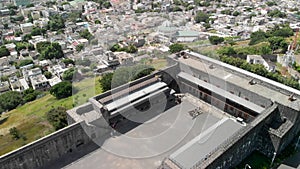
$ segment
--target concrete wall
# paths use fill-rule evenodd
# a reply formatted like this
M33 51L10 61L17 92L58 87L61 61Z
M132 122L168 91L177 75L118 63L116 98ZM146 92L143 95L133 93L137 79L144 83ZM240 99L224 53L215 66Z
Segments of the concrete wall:
M299 121L295 121L296 123L291 122L290 120L299 119L299 113L292 109L287 108L275 102L272 106L267 109L252 122L250 123L244 128L239 131L228 140L226 141L217 148L216 151L210 153L211 155L206 160L199 162L197 168L220 169L225 169L230 168L237 165L255 150L259 151L271 159L274 155L274 151L276 155L280 154L293 139L295 134L299 132L300 126ZM283 114L288 115L287 120L278 126L278 128L273 128L273 121Z
M287 125L284 126L279 129L280 131L284 131L283 132L281 135L282 139L281 140L281 144L279 148L278 147L279 151L282 151L294 138L300 131L300 112L287 107L280 104L278 104L279 111L282 118L286 118L286 122L289 122L291 126Z
M233 136L218 147L206 160L199 163L197 168L218 169L226 169L237 165L255 150L257 149L257 146L261 146L258 144L264 144L264 142L258 140L261 134L261 130L265 124L265 119L272 118L272 114L277 110L277 105L275 104L264 111L264 113L258 117L252 122L244 128L240 130ZM273 148L271 147L264 147L267 148Z
M38 140L11 152L0 157L0 169L31 169L40 168L59 158L79 149L81 146L90 142L89 137L85 133L80 123L75 123L65 128L51 134Z

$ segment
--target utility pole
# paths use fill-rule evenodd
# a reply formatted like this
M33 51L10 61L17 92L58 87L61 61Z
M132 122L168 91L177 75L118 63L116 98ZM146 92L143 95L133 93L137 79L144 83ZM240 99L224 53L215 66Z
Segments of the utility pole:
M273 164L276 156L276 152L274 152L273 157L271 163L271 167Z

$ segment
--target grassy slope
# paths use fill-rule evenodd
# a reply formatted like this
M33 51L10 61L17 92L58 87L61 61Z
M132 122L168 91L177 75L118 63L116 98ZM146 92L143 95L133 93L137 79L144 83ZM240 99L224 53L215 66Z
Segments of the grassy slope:
M63 106L69 109L74 106L79 105L85 103L87 99L97 94L101 93L101 88L97 78L89 78L82 81L74 83L74 86L77 88L78 92L72 96L64 99L58 100L54 97L48 93L43 97L39 99L21 106L16 109L9 112L2 116L2 118L7 118L5 122L0 123L0 155L20 147L26 144L44 136L54 131L53 127L49 124L45 117L45 113L54 107ZM13 140L9 134L9 129L12 127L17 127L18 130L26 136L27 140L20 139L18 140Z
M167 66L167 62L166 59L155 59L151 62L153 63L146 63L150 65L151 65L157 70L161 69Z

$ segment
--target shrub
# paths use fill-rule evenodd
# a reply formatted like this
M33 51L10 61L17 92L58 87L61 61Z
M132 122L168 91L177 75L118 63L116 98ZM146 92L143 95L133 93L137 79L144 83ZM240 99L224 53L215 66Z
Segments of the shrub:
M46 115L47 119L51 125L56 129L54 130L58 130L65 127L66 125L67 127L67 121L66 108L62 107L56 107L58 108L54 108L47 112Z
M60 99L68 97L72 95L72 86L71 82L67 81L62 81L64 82L61 82L53 86L50 90L50 94L51 94L57 98L58 99Z

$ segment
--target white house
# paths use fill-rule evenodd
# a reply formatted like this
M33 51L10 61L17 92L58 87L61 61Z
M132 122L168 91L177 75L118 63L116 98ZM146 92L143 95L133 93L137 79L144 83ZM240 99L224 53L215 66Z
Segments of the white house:
M247 62L251 64L261 64L270 72L275 72L276 70L276 64L270 61L266 61L261 55L247 55Z
M23 23L25 24L20 24L21 29L23 33L30 33L34 25L31 23Z

